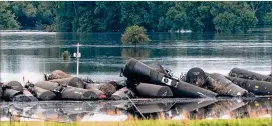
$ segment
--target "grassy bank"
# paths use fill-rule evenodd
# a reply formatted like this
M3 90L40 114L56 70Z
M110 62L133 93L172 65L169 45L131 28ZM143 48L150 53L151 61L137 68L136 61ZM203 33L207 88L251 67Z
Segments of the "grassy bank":
M270 126L272 125L271 118L264 118L260 119L240 119L220 120L221 119L215 120L185 120L181 121L165 120L139 120L135 121L129 120L131 121L117 122L83 122L67 123L47 122L42 122L44 121L38 122L0 122L0 126L111 126L160 126Z

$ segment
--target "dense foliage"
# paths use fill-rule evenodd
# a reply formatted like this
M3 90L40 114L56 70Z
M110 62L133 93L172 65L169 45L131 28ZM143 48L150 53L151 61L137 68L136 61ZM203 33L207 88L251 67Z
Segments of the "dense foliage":
M11 12L12 11L8 9L9 7L9 3L3 2L0 5L0 29L15 29L19 28L19 25L15 18L15 15Z
M2 1L0 4L0 29L29 29L27 28L43 29L49 31L74 32L111 32L124 31L126 27L134 25L143 26L149 31L160 31L160 32L173 30L174 31L184 29L188 30L206 32L206 31L229 32L245 31L257 25L271 25L272 9L272 1L258 1L254 2L250 1L243 2L237 1L230 2L226 1L218 2L213 2L209 1L203 2L191 2L187 1L177 2L162 1L142 2L144 1L137 2L133 1L129 2L118 2L108 1L98 2L92 1L88 2L84 1L72 2L57 2L53 1L49 2L40 1L28 2L13 1L6 2Z
M146 32L146 29L144 27L134 26L129 26L131 27L127 27L124 33L121 38L122 43L125 44L129 44L144 43L150 41L149 37L147 36L145 32Z

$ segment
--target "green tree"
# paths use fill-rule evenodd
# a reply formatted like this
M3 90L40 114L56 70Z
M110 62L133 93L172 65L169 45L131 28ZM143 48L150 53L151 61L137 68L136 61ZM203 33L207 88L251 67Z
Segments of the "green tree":
M122 43L125 44L131 43L136 45L138 43L143 43L151 41L149 37L147 36L145 32L146 32L146 29L144 27L140 27L135 25L133 26L127 27L124 33L121 38Z
M248 3L250 7L250 11L252 11L254 13L258 20L258 24L261 25L271 25L272 21L271 19L273 18L271 18L272 12L272 2L270 1L249 1L246 3Z
M189 15L186 20L189 23L186 26L186 28L191 30L195 32L200 31L202 32L205 25L204 22L203 22L199 12L201 12L197 9L200 7L201 3L202 2L183 2L183 4L182 4L185 9L187 15Z
M0 2L0 29L17 29L19 28L19 24L16 20L15 18L16 18L15 16L9 8L9 3L7 2L2 2L4 1Z
M95 17L94 22L97 29L97 31L109 32L113 32L121 30L120 29L120 17L121 15L119 2L107 1L99 1L101 2L96 2L95 9L94 8L94 13Z
M240 19L241 29L245 32L249 29L255 27L258 22L258 20L255 15L256 14L248 10L246 10L242 13L240 13L241 21Z
M216 1L213 5L211 12L213 16L214 16L213 21L214 22L216 31L223 32L238 32L242 31L246 32L249 28L255 27L257 23L257 19L255 16L254 12L252 12L251 13L250 8L246 2L224 2L216 3Z
M13 2L10 2L10 7L12 11L15 15L17 20L23 28L32 28L43 29L47 26L49 25L53 25L54 21L54 5L53 7L54 2L47 2L39 1L41 2L36 1L32 2L27 1L21 2L23 1L17 1Z
M80 32L92 32L96 31L97 27L94 22L95 18L94 11L95 6L95 2L89 2L87 3L82 2L78 3L78 6L76 6L77 14L78 18L74 18L74 20L78 20L78 26L77 31Z
M37 7L37 12L36 16L37 20L36 23L36 27L41 27L54 26L54 19L55 15L54 2L49 2L41 1L36 5Z
M144 16L145 18L148 14L149 7L148 6L147 2L137 2L133 1L135 2L120 2L120 4L121 10L120 8L121 14L120 12L121 16L120 22L121 24L121 29L124 29L129 26L135 25L139 25L144 26L145 24Z
M72 2L56 2L56 20L55 18L56 23L56 27L57 31L62 32L71 32L73 31L73 27L71 26L76 26L72 24L72 20L74 19L75 15L74 6Z
M20 22L20 24L23 28L30 27L35 27L36 19L37 9L33 6L33 2L29 2L15 1L14 2L10 2L12 10L16 17L18 22Z
M234 32L238 29L237 27L238 21L239 23L238 19L239 20L237 16L232 13L224 12L225 13L218 14L213 20L217 32L223 31L228 32Z
M67 32L117 32L124 31L126 27L134 25L144 26L148 32L152 31L153 32L165 32L171 30L175 31L182 29L192 30L194 32L208 32L212 31L223 32L236 32L245 31L257 25L270 25L272 22L271 18L272 12L272 1L234 1L214 2L208 1L204 2L196 1L198 2L184 1L175 2L169 1L147 1L122 2L104 1L100 2L88 1L57 2L31 1L14 1L10 2L1 2L1 28L5 29L18 28L29 28L44 29L52 31Z
M176 5L168 9L167 14L166 12L167 21L169 24L167 25L170 25L171 29L176 31L177 30L184 29L188 26L186 26L187 15L185 10L186 9L181 6L182 2L178 2L174 4Z
M169 20L167 19L166 14L166 13L170 7L171 7L176 3L172 2L161 2L163 3L158 3L158 4L157 8L153 8L155 13L157 13L158 16L153 17L153 19L157 19L157 23L152 23L155 24L156 24L156 28L155 31L161 31L165 32L171 29L171 27L168 23Z

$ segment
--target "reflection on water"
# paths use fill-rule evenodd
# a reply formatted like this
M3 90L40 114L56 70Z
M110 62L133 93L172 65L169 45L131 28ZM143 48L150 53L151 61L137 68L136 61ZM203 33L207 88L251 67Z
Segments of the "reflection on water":
M67 50L71 53L76 52L75 46L78 41L81 45L80 50L82 56L80 60L80 76L88 76L92 79L102 80L105 79L120 79L118 76L121 69L131 56L146 63L152 62L156 60L166 68L172 70L175 76L179 76L181 72L186 73L191 67L198 67L202 68L207 72L216 72L226 74L234 67L238 67L254 71L265 74L269 74L271 69L271 60L272 50L271 52L272 36L271 31L267 29L260 29L244 34L232 34L194 33L148 33L152 40L149 44L141 45L122 45L120 41L121 33L59 33L37 32L5 32L1 31L0 37L1 47L0 61L1 67L1 77L3 81L17 80L21 82L23 76L33 82L42 80L44 73L49 73L57 68L74 75L76 74L76 60L72 58L71 60L65 61L60 58L63 51Z
M138 109L137 109L128 101L88 101L83 102L79 101L68 101L54 102L56 101L46 102L14 103L1 102L0 111L0 121L31 121L44 120L61 122L90 121L122 121L138 119L169 119L176 120L199 119L220 119L243 118L271 118L272 104L271 99L262 98L262 99L194 99L160 99L132 100ZM140 111L145 116L141 117Z
M138 60L144 59L149 57L150 55L151 50L146 48L123 48L121 52L121 57L125 59L134 58Z

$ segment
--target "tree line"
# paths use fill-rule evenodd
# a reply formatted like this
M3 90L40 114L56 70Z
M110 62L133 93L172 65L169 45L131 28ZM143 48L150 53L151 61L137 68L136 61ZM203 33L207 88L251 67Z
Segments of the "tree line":
M136 2L123 2L103 1L99 2L93 1L88 2L84 1L73 2L53 1L48 2L44 1L24 1L26 2L18 1L2 1L0 4L0 29L37 29L49 31L68 32L122 32L129 26L135 25L142 26L149 32L161 32L181 30L191 30L195 32L242 32L258 25L271 25L272 7L272 1L247 1L245 2L239 1L227 2L229 1L215 2L208 1L204 2L185 1L175 2L168 1Z

